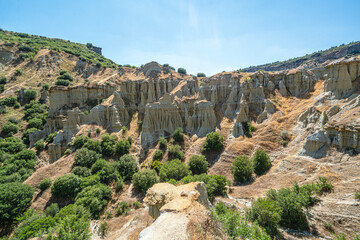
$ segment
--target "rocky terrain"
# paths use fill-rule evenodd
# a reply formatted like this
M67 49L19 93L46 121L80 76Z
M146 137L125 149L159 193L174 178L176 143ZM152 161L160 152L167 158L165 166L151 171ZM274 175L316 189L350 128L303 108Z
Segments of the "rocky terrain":
M176 72L167 65L151 62L137 68L123 67L110 68L82 60L70 53L42 48L30 59L21 60L19 46L0 39L0 75L10 79L6 84L0 100L13 95L22 100L24 89L35 89L38 93L38 98L49 108L43 128L29 132L28 148L33 148L38 141L54 133L54 139L46 145L48 149L37 155L36 171L23 182L37 188L43 178L55 179L72 171L75 153L66 153L76 136L87 135L98 141L106 132L119 139L132 137L130 152L136 159L141 169L150 168L155 150L159 148L159 137L170 140L174 131L180 127L185 132L185 139L181 147L185 154L184 162L188 163L191 156L202 154L202 147L208 133L216 131L224 138L223 150L204 154L210 165L208 173L224 176L234 184L228 186L227 193L210 202L205 184L200 182L174 185L169 183L157 183L145 194L137 193L129 181L120 192L113 192L99 219L91 221L92 239L101 239L97 231L101 222L107 222L109 227L106 239L224 239L228 237L218 222L210 216L214 202L223 202L243 212L256 199L264 196L268 190L292 186L295 180L300 184L315 182L319 176L325 177L333 183L335 190L323 196L319 203L305 210L311 231L303 232L282 229L285 239L332 239L334 234L344 233L350 240L360 229L360 208L354 194L360 191L360 177L358 173L360 161L360 56L348 56L360 47L359 43L354 43L338 51L314 56L314 60L305 67L303 61L284 64L276 68L260 66L261 70L250 68L243 72L224 72L208 77L196 77ZM231 171L231 166L235 158L241 155L252 156L259 147L269 153L273 165L266 174L255 177L247 184L236 184ZM42 211L54 201L50 188L42 192L36 189L30 208ZM128 214L109 218L107 213L115 214L116 206L122 201L143 203L144 208L132 209ZM61 70L67 70L74 78L69 86L53 85ZM0 115L0 121L3 126L9 117L24 118L24 110L22 106L18 109L12 109ZM256 128L251 137L247 136L244 123L250 123ZM20 131L14 135L22 137L27 127L27 121L20 121ZM164 164L170 157L167 151L162 160ZM22 75L16 75L17 68L22 70ZM50 84L49 90L43 88L43 84ZM330 231L326 224L331 224Z

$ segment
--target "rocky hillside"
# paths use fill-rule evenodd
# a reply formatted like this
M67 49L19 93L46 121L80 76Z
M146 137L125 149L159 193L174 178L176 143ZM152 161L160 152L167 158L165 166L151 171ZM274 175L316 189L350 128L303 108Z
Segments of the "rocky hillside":
M225 72L209 77L196 77L176 72L167 64L149 63L137 68L118 65L90 50L84 45L40 37L1 31L0 36L0 79L4 89L0 96L1 108L0 120L2 128L0 182L0 210L3 215L1 233L16 239L51 236L61 238L67 223L71 221L87 240L90 232L92 239L223 239L231 238L268 239L272 237L290 239L324 239L343 234L352 240L360 225L360 211L356 193L360 191L358 170L360 145L359 126L360 104L360 56L345 57L358 43L347 46L346 54L325 52L306 68L288 64L284 71ZM20 210L10 215L3 206L15 197L6 197L11 186L29 187L25 204L11 203ZM269 221L263 221L262 210L270 212ZM28 208L38 211L23 213ZM78 212L84 212L80 218Z
M347 58L359 55L360 53L360 42L358 41L345 45L345 44L322 51L315 52L311 54L308 54L304 56L291 59L285 61L277 62L257 66L253 66L246 68L240 70L247 72L255 72L259 70L270 71L278 71L301 67L307 69L328 65L327 64L331 61L342 58Z

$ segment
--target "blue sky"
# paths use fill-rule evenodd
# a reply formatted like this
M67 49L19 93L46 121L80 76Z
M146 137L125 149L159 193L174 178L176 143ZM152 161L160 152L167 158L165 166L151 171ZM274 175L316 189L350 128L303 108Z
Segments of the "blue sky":
M186 0L182 1L168 0L138 0L134 1L110 0L95 1L89 0L0 0L0 28L8 30L64 39L82 43L92 43L103 48L103 55L120 64L129 64L139 66L144 63L154 60L162 64L168 63L176 68L183 67L190 73L205 72L208 76L224 70L232 70L253 65L257 65L280 60L284 60L345 43L360 40L360 20L358 16L360 1L354 0L337 1L333 0L296 0L225 0L221 1L205 0Z

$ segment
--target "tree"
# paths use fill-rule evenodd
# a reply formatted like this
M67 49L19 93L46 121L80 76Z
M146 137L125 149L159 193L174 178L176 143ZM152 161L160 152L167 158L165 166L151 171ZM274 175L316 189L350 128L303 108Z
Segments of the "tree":
M71 172L78 176L83 178L88 177L91 175L91 170L89 168L80 166L77 166L73 168Z
M75 154L75 157L74 166L80 166L84 167L91 168L94 163L99 159L101 158L101 155L96 153L95 151L92 151L86 148L82 148L78 150L77 150Z
M24 96L25 100L28 104L31 101L36 99L37 95L37 94L36 90L28 89L26 91L25 89Z
M145 169L134 174L132 180L133 186L134 184L134 189L139 192L144 192L144 193L156 183L160 182L159 181L159 177L157 175L155 170Z
M197 73L197 77L205 77L207 76L203 73Z
M223 137L218 134L220 133L215 132L211 132L206 135L206 140L204 144L203 143L203 147L201 150L204 152L215 150L216 151L220 150L223 146Z
M11 221L21 214L29 207L35 190L31 186L17 182L9 183L0 184L0 225L4 226L13 222Z
M235 159L232 165L232 166L231 170L235 180L241 183L245 183L251 180L253 171L253 164L251 160L248 156L240 156Z
M11 136L16 133L18 132L19 128L16 124L9 122L7 122L3 125L2 130L2 134L5 136Z
M184 140L184 136L183 129L179 127L179 128L176 129L173 134L173 139L177 142L183 142Z
M155 160L161 161L163 157L164 153L162 150L158 149L157 149L153 155L153 161L157 161Z
M47 216L54 217L59 211L59 207L57 203L53 203L45 209L45 213Z
M100 181L103 183L107 184L114 180L117 180L119 177L119 175L114 166L107 161L103 159L98 159L93 165L91 169L92 174L96 174L100 177Z
M188 164L189 166L189 168L193 175L197 175L199 174L206 173L208 168L208 163L206 160L205 156L201 155L193 155L190 159Z
M165 150L167 147L167 141L164 137L160 137L159 140L159 148Z
M185 156L184 152L181 151L181 147L178 145L172 145L174 146L170 146L168 149L169 156L173 159L178 159L182 160L186 157Z
M61 198L74 198L76 195L80 190L80 188L81 178L71 173L57 178L54 182L51 188L51 193L52 191L53 196Z
M159 174L161 181L167 182L168 181L171 179L177 180L178 181L182 179L184 177L191 174L191 171L189 170L189 166L182 162L178 159L176 159L164 163L161 168Z
M185 68L180 68L182 67L178 68L177 72L178 70L178 73L182 74L186 74L187 72Z
M114 163L114 167L118 172L123 179L124 180L131 180L133 176L137 171L138 173L138 165L136 160L133 156L129 154L124 154L126 155L121 156L118 161Z
M60 86L69 86L70 85L70 81L68 80L64 80L60 79L56 81L55 84L55 85Z
M115 147L115 151L117 155L121 156L125 154L129 153L129 150L131 146L130 142L127 140L120 139L120 140L116 142Z
M106 156L112 156L114 154L115 150L114 145L115 147L116 138L107 134L105 134L102 136L101 145L102 154Z
M258 175L262 175L263 174L270 169L271 165L271 161L269 156L264 150L260 149L257 149L252 159L253 161L254 168L254 172Z
M86 142L90 140L91 139L87 136L83 135L78 135L80 136L76 136L73 142L73 146L77 149L79 149L83 147L86 143Z
M30 119L28 123L28 128L36 128L42 130L43 128L43 123L42 119L36 118L32 118L34 119Z
M35 149L39 152L43 151L45 148L44 141L41 139L39 140L35 143Z
M50 178L46 178L42 179L39 185L40 186L38 186L41 191L44 191L50 187L52 182Z

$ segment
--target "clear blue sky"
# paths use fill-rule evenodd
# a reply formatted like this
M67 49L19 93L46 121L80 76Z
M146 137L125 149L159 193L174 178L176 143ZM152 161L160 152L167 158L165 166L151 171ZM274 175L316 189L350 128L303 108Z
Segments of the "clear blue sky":
M204 72L209 75L226 70L231 70L280 60L284 60L345 43L360 40L360 20L359 16L360 0L322 0L250 0L246 1L238 0L186 0L182 1L170 0L136 0L132 1L106 0L0 0L0 28L8 30L64 39L82 43L92 43L103 48L103 55L120 64L129 64L139 66L144 63L154 60L162 64L167 63L177 68L184 67L190 73Z

